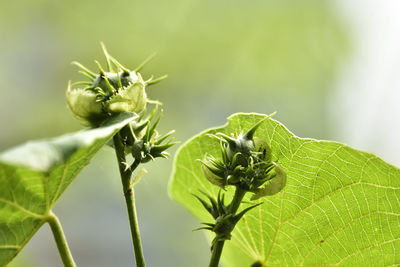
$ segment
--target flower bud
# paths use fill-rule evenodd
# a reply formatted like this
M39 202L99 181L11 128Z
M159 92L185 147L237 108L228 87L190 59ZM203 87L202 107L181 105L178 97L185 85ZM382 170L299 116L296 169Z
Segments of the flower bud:
M285 187L286 183L286 174L283 170L279 165L275 163L275 169L274 167L275 174L272 175L272 177L266 185L261 188L257 188L252 192L256 193L251 197L251 200L256 200L262 197L266 196L273 195L279 192Z
M221 190L218 194L216 201L210 196L204 193L208 199L209 203L198 196L194 195L197 199L208 212L215 219L215 223L201 223L206 226L195 229L196 230L208 230L214 232L216 236L213 241L213 245L217 241L230 240L231 236L231 233L239 221L244 215L246 213L252 209L262 204L263 203L258 203L249 207L248 207L237 213L236 212L232 213L229 209L232 204L226 205L224 203L224 194L221 194Z
M135 122L130 124L126 131L123 129L121 133L123 137L126 141L126 146L130 148L130 152L135 161L138 161L142 163L145 163L160 157L162 158L166 158L170 155L165 151L177 143L171 141L174 139L168 139L175 131L171 131L164 135L160 136L156 130L156 128L161 118L161 111L156 119L156 115L158 110L158 104L148 117L142 121L140 119ZM152 124L151 122L155 117L155 120Z
M75 117L83 124L89 126L96 126L102 122L103 120L107 118L106 114L103 112L103 108L102 103L96 101L97 97L95 93L91 91L79 88L73 89L69 86L66 93L67 102L68 106Z
M126 87L131 84L137 82L138 78L137 72L133 71L128 72L122 71L117 72L119 73L111 72L106 72L105 71L103 75L96 75L96 77L93 81L92 87L97 88L95 87L106 88L107 85L105 81L104 77L108 77L107 78L112 87L117 88L121 87Z
M250 151L255 151L255 149L253 141L254 140L248 139L246 135L239 135L236 139L232 138L228 139L226 139L228 144L226 148L226 152L228 160L233 160L234 156L240 153L239 159L241 160L242 165L246 165L246 157L247 159L250 155Z
M245 191L254 193L252 200L265 196L275 194L282 190L286 183L286 175L282 168L276 163L271 160L271 149L266 141L253 136L256 130L264 120L262 120L256 124L246 133L233 137L220 133L211 136L221 141L222 160L219 160L208 154L202 161L202 171L207 180L216 185L224 189L228 185L232 185Z
M77 62L72 62L81 69L81 73L88 77L90 81L77 82L71 86L84 84L86 88L71 89L70 85L67 91L67 103L75 117L87 126L98 127L104 120L116 114L124 112L138 113L143 113L149 101L145 91L147 86L159 82L167 76L145 81L137 71L146 64L148 60L141 64L137 69L132 71L126 68L114 58L110 56L102 44L104 54L106 58L108 70L104 71L99 62L96 61L100 72L96 74Z

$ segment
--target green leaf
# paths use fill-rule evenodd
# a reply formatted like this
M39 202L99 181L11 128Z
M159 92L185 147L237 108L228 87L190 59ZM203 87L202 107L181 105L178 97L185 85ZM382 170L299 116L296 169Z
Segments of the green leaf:
M52 208L62 194L80 172L89 162L99 149L104 146L111 137L136 116L132 113L122 113L105 122L103 126L96 128L65 135L57 138L30 142L0 154L0 266L5 266L23 247L47 219Z
M386 266L400 264L400 170L372 154L356 150L336 142L298 138L278 122L270 118L260 126L254 135L267 141L272 151L272 160L277 161L287 175L286 187L276 195L264 197L252 203L265 202L260 206L248 212L238 224L232 234L232 240L227 242L221 257L226 266L249 266L257 261L261 262L265 266L305 266L328 265L355 266ZM196 194L200 190L215 196L220 188L210 183L203 175L200 162L196 159L202 159L206 153L220 158L218 141L208 136L217 132L222 132L228 135L235 132L245 132L266 116L258 114L235 114L228 118L228 124L222 127L210 129L197 135L181 146L176 156L169 189L172 197L184 206L201 221L213 221L207 212L191 194ZM227 187L227 200L232 196L232 188ZM250 193L245 196L245 201L250 201ZM240 210L246 207L250 204L242 204Z

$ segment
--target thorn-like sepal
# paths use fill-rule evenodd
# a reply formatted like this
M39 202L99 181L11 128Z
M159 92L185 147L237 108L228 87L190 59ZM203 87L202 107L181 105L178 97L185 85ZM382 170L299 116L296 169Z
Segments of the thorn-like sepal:
M221 158L216 158L215 156L206 154L203 159L199 159L203 173L206 179L213 184L221 188L216 199L206 194L208 201L201 198L195 195L201 204L214 219L214 223L201 223L205 225L195 230L208 230L215 233L215 237L212 242L211 249L213 254L210 262L210 266L216 266L218 262L225 241L231 239L232 231L243 216L252 209L262 204L261 202L250 206L238 212L241 203L245 203L244 197L247 192L254 193L249 200L255 200L268 195L272 195L281 191L286 184L286 174L279 164L272 160L272 150L266 141L256 136L255 133L272 115L257 122L245 133L229 135L220 132L213 134L208 134L208 136L219 141L220 145ZM221 189L225 189L228 185L235 187L234 195L229 205L224 205L224 194L221 195Z
M145 163L159 157L164 158L168 158L169 155L166 150L178 143L174 142L172 138L168 138L175 132L173 131L161 136L157 132L156 128L161 118L161 111L157 117L158 105L157 105L146 119L142 113L137 120L132 122L126 127L121 130L121 134L126 142L125 144L134 159L141 163ZM151 123L154 118L154 123Z
M246 213L252 209L262 204L263 203L258 203L249 207L248 207L237 213L231 213L230 209L230 205L225 205L224 200L224 195L220 189L216 200L212 197L207 194L203 193L207 198L209 202L196 195L193 194L199 201L202 205L211 215L215 219L215 223L207 223L203 222L204 227L198 228L194 230L208 230L214 232L216 236L213 241L213 244L218 241L225 240L230 240L231 236L231 233L239 221L244 215Z

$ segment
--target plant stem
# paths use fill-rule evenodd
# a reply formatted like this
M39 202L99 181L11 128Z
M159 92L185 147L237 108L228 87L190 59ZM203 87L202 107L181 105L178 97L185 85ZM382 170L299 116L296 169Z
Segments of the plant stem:
M127 168L125 154L125 148L122 142L121 136L118 132L113 139L120 172L121 180L128 213L134 252L136 262L136 266L141 267L145 267L145 263L142 248L138 223L137 218L135 205L133 188L130 187L132 173L140 163L136 160L130 168Z
M229 206L228 213L235 215L235 214L239 207L246 192L246 191L237 187L235 191L235 193L233 198Z
M222 240L215 242L214 246L212 249L212 253L209 265L209 267L218 267L218 266L222 252L225 241L226 240ZM237 187L233 198L229 206L228 210L228 214L230 214L234 215L237 211L246 192L246 191L243 190Z
M210 260L209 267L218 267L218 266L222 252L224 244L225 241L223 240L219 241L217 241L214 245L212 252L211 258Z
M65 236L61 225L60 222L55 214L50 211L49 215L46 217L46 221L48 222L50 226L61 257L63 263L65 267L75 267L76 265L73 259L72 255L68 246L67 241Z

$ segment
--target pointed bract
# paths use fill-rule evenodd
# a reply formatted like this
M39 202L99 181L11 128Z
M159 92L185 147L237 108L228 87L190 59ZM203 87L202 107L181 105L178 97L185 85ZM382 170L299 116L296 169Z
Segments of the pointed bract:
M281 167L277 164L275 164L275 173L274 178L272 178L268 184L267 184L262 188L261 188L254 190L255 194L251 197L251 200L256 200L264 196L273 195L279 192L285 187L286 183L286 174Z

